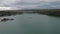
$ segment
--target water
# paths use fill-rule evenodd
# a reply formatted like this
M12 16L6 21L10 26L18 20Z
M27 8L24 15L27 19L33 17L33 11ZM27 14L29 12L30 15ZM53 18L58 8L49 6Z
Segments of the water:
M0 20L3 18L14 18L16 20L10 21L2 22L4 21L0 22L0 34L60 34L60 17L54 17L45 15L37 14L30 14L24 13L24 14L13 16L1 17L0 16Z

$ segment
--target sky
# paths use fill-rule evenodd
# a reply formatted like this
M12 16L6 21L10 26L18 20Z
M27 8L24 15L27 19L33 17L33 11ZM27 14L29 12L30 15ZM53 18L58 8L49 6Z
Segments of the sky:
M56 8L60 8L60 0L0 0L0 7L9 7L7 8L11 7L15 9L45 9Z

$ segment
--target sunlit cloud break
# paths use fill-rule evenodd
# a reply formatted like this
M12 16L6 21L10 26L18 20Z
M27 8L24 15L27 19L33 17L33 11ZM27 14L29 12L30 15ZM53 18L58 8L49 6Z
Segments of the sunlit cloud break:
M0 10L10 10L8 9L13 10L11 9L15 10L13 9L18 9L17 6L18 8L17 4L16 6L14 5L22 0L0 0Z
M17 8L9 7L0 7L0 10L17 10Z

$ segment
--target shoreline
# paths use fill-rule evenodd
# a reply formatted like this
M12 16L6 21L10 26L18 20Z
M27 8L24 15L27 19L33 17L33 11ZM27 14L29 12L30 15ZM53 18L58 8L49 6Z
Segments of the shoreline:
M60 18L60 9L43 9L39 10L28 10L27 12L27 9L25 13L25 10L10 10L0 11L0 16L9 16L18 14L29 13L33 13L42 14L50 16L59 16Z

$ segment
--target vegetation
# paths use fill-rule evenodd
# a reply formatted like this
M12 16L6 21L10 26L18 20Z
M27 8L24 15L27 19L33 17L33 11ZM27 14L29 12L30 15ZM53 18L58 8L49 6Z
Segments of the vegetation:
M3 16L9 16L18 14L22 14L24 12L17 11L7 10L5 11L0 11L0 17Z
M35 9L37 10L10 10L0 11L0 17L3 16L9 16L18 14L29 13L35 13L47 15L52 16L60 16L60 9L37 9L39 10ZM26 12L25 13L25 11L26 11Z
M39 10L29 10L33 12L26 12L29 13L34 13L43 14L51 16L60 16L60 9L43 9Z
M60 10L58 9L50 9L52 10L48 10L40 11L42 12L36 11L39 13L48 15L53 16L60 16Z

